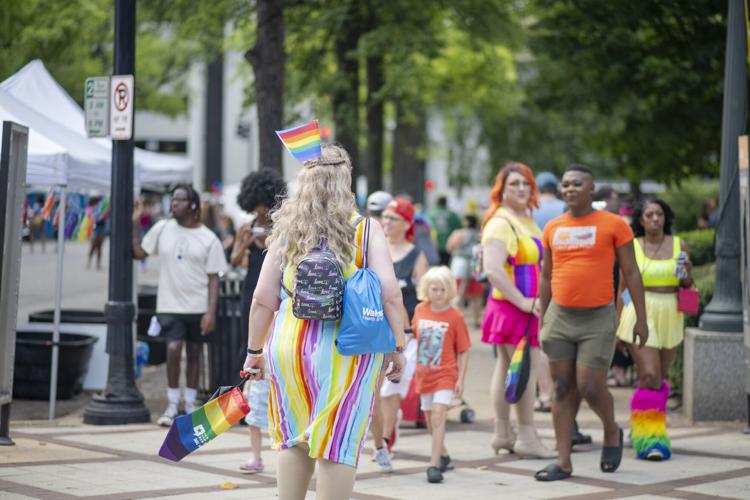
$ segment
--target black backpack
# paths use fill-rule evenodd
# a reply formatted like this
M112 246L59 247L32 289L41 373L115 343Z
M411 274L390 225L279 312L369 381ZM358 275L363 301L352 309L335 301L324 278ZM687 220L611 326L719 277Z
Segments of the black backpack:
M284 290L292 299L292 312L296 318L306 320L319 320L336 321L342 318L344 287L345 283L341 268L335 256L327 247L325 237L320 244L304 256L296 266L294 291Z

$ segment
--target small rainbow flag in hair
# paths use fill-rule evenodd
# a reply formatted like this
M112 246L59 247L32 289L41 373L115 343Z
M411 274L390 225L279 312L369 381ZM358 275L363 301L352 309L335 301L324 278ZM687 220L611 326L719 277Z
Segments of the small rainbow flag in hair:
M294 158L302 162L319 158L321 155L321 137L318 125L318 121L315 120L311 123L290 128L276 132L277 135Z
M234 386L217 397L213 398L201 407L189 414L177 417L173 422L159 451L159 456L176 462L205 444L234 425L250 411L247 401L239 386ZM220 388L219 392L226 388Z

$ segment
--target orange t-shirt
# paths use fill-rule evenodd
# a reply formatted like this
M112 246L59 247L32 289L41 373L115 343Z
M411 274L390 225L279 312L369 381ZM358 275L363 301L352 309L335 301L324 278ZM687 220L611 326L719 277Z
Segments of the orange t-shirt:
M549 222L545 227L543 235L543 248L551 250L553 263L552 272L552 299L559 305L566 307L582 307L589 308L603 306L614 301L614 266L616 255L615 249L633 240L632 230L621 217L605 211L596 211L583 217L572 217L568 211Z
M458 377L457 354L467 351L471 345L468 330L465 323L463 314L452 306L441 312L434 312L426 301L416 306L412 322L414 332L418 342L417 363L415 378L415 389L420 394L431 393L440 390L454 390Z

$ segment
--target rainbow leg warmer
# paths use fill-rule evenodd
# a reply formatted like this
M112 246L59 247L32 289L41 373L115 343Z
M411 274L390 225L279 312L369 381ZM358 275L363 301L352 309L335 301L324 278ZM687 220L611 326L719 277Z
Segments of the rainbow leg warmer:
M669 393L669 385L665 379L660 390L651 390L638 387L632 396L631 405L631 441L638 458L644 459L653 451L661 452L664 460L671 457L671 446L666 427L666 404Z

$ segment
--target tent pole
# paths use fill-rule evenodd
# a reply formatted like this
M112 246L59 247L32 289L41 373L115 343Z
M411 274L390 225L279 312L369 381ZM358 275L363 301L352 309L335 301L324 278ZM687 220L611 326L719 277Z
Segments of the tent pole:
M58 376L61 311L62 281L65 234L66 206L66 186L61 186L59 208L60 214L58 226L57 257L57 265L55 283L55 298L53 324L52 352L50 386L49 416L49 420L54 420L55 416L56 397Z

